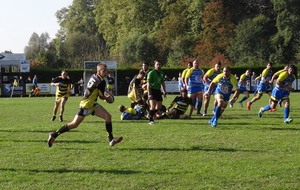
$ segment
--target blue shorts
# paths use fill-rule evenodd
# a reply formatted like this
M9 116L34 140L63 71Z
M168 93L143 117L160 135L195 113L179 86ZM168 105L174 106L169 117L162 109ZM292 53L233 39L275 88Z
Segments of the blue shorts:
M216 90L217 86L215 86L215 87L211 89L209 93L212 94L214 94ZM204 90L205 93L209 88L210 85L205 85Z
M240 87L239 90L240 93L243 93L249 90L246 89L246 87Z
M189 88L188 93L189 94L196 94L203 93L204 87L202 86L193 86Z
M282 100L290 98L289 97L289 91L283 90L276 88L275 87L272 91L271 98L273 101L278 101L282 99Z
M267 93L272 91L273 86L271 84L263 83L259 83L258 88L257 86L257 91L260 95L261 94L264 92L266 92Z
M228 102L230 98L231 93L227 94L223 93L217 88L215 92L215 94L223 97L224 99L224 101Z

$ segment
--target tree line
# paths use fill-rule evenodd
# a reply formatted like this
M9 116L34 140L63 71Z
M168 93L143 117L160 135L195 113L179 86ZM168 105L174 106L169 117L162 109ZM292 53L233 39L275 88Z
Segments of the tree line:
M198 58L203 66L210 66L219 60L228 65L243 66L261 66L270 61L276 64L297 63L300 59L300 0L167 0L153 0L149 1L141 0L73 0L72 5L62 8L56 12L56 17L60 27L55 37L51 41L47 32L41 34L33 33L25 49L26 56L34 67L55 68L82 68L83 62L87 60L116 60L121 67L131 67L138 66L144 61L151 62L158 57L169 67L175 67L182 66L193 59Z

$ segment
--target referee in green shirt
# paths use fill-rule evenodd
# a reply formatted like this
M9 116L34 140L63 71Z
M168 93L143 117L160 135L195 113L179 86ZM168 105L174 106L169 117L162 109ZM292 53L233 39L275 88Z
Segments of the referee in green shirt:
M147 87L149 104L150 108L149 115L149 124L153 125L154 123L154 117L159 110L161 109L162 105L162 95L163 93L165 99L166 97L166 93L164 79L164 75L162 71L161 70L161 66L162 64L160 60L155 60L154 63L154 69L148 73L147 78Z

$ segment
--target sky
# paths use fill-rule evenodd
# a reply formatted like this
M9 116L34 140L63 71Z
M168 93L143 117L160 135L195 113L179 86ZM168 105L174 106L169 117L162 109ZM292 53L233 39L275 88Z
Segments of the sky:
M64 7L67 7L72 4L72 0L0 0L0 53L6 51L12 51L12 53L24 53L24 49L28 44L29 40L31 36L34 32L40 35L46 32L49 34L51 39L53 39L59 28L59 26L55 15L56 11Z

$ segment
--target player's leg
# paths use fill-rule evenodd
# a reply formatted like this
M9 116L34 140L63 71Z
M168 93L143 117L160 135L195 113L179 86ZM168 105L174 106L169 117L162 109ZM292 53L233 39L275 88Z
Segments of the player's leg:
M62 99L60 105L60 114L59 118L60 122L63 122L63 114L65 109L65 105L68 99L68 97L62 97Z
M53 113L52 120L53 122L56 118L56 116L61 100L59 97L56 97L55 102L54 108L53 109Z
M123 138L122 137L114 138L113 134L112 121L112 117L111 115L106 109L99 105L98 104L95 108L94 115L95 115L105 120L105 124L106 130L108 134L109 145L112 146L113 146L118 143L122 141Z
M57 137L63 133L64 133L70 130L71 129L75 128L83 121L85 117L84 114L84 110L82 109L81 108L75 116L72 122L69 123L63 126L54 132L50 132L49 137L47 143L48 141L48 146L51 147Z
M201 110L203 99L203 92L198 92L196 96L197 96L197 115L201 115Z

